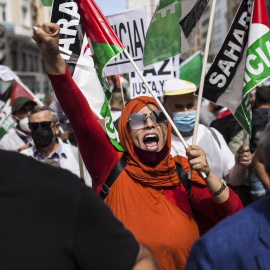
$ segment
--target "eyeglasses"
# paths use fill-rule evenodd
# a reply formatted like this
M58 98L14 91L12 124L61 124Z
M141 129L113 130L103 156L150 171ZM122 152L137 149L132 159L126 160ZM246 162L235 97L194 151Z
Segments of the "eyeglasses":
M30 130L35 130L40 126L44 129L48 130L51 129L51 124L54 122L52 121L45 121L41 122L32 122L28 123Z
M128 115L128 123L131 129L139 129L144 128L145 124L146 124L147 118L151 118L152 121L157 125L167 125L167 120L164 114L161 110L154 110L156 111L152 111L150 116L146 116L145 114L141 113L133 113Z

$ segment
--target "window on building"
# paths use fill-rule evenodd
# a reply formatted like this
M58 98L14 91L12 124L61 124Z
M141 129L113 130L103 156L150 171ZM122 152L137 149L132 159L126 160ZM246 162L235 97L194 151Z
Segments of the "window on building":
M38 56L34 56L34 66L35 72L38 72L39 70L39 66L38 65L39 61L38 60Z
M29 25L28 24L28 15L29 17L28 12L29 12L28 8L28 4L27 0L22 0L22 4L21 8L22 12L22 24L25 26Z
M32 55L29 55L30 71L33 72L34 70L34 59Z
M0 3L0 22L6 22L6 4L2 3Z
M17 58L18 56L17 51L13 50L11 52L11 60L12 70L13 70L17 71L18 69L18 63Z
M23 52L22 55L22 71L27 71L27 62L26 53Z

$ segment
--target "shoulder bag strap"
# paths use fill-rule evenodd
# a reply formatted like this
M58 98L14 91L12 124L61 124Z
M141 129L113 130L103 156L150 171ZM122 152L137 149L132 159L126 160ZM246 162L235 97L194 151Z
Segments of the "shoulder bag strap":
M112 170L106 181L101 185L101 189L100 194L101 198L104 200L109 193L110 188L118 177L125 167L127 163L126 162L126 157L124 153L123 155Z

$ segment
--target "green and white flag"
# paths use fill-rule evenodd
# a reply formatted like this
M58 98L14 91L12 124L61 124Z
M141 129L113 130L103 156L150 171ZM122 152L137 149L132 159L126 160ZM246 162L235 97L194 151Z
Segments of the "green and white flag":
M153 16L146 35L143 60L144 66L146 66L182 53L188 50L194 34L197 24L207 5L210 0L160 0L160 1Z
M117 56L117 54L123 51L124 46L113 31L110 25L93 0L82 0L78 1L78 5L74 0L54 0L51 21L60 25L60 30L59 49L62 57L65 61L74 80L78 87L86 98L89 105L113 146L119 150L124 151L123 147L118 143L116 127L114 127L108 102L111 96L111 90L103 73L105 67L110 60Z
M42 5L45 6L52 6L52 4L53 0L41 0Z
M237 13L222 47L206 76L204 88L203 97L217 104L228 108L247 132L251 135L251 125L252 117L250 99L248 93L255 87L270 77L270 33L266 9L264 0L242 0Z
M183 80L189 81L193 83L198 87L200 83L202 67L202 58L201 51L198 51L187 59L182 63L180 64L179 73L179 78Z

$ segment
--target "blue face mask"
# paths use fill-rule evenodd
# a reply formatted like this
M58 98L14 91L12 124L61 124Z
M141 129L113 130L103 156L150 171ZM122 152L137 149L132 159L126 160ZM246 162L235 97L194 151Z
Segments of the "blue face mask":
M196 112L196 110L192 110L194 111L177 112L173 113L173 120L175 124L179 131L185 132L189 132L193 130L194 128Z

